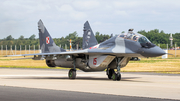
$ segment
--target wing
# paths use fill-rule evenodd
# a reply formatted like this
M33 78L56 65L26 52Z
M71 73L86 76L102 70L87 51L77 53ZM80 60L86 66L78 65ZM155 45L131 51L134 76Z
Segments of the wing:
M132 52L128 53L124 53L114 52L110 51L113 49L109 48L100 49L102 48L97 48L95 49L88 49L75 51L61 52L44 53L29 54L15 55L8 55L8 57L21 56L25 56L23 57L28 56L34 56L34 58L32 59L37 60L41 60L45 58L47 59L48 57L52 58L57 56L66 55L78 56L83 54L86 55L111 55L119 57L125 56L128 57L141 57L140 55Z

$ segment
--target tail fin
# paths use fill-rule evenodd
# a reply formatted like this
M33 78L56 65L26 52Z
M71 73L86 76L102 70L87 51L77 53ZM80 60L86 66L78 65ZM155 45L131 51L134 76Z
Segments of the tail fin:
M38 23L39 37L41 51L42 53L46 53L57 52L65 51L66 50L62 49L55 44L52 38L45 27L42 21L40 19Z
M98 43L91 28L88 21L86 21L84 25L84 29L83 32L84 30L83 39L83 44L82 48L84 49L89 48L93 46L98 44Z

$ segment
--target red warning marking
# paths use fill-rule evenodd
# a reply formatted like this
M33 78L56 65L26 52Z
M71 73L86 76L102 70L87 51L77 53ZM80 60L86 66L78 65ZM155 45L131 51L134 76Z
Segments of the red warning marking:
M94 58L93 61L93 65L96 65L97 63L97 58Z
M94 49L98 47L96 46L92 47L88 48L90 49Z
M46 37L46 44L49 44L50 42L50 41L49 37Z

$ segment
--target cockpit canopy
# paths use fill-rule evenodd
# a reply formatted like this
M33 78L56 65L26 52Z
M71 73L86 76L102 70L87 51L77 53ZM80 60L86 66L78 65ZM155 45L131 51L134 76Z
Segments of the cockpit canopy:
M132 40L140 43L142 47L149 48L156 46L155 45L151 43L148 39L149 38L147 38L144 36L138 33L131 32L133 31L133 29L129 29L129 32L127 33L123 33L118 36L125 39L127 39Z
M144 36L142 36L138 38L138 42L141 43L152 43Z

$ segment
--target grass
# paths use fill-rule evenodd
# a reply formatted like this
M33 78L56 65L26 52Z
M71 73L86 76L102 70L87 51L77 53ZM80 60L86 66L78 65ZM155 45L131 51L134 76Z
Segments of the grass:
M180 57L180 50L175 50L177 51L173 50L168 50L168 54L169 53L173 55L168 55L169 58L175 57L175 51L176 53L176 57Z
M176 74L180 74L180 50L177 50L177 56L171 55L167 56L170 58L166 59L161 59L161 57L153 58L142 58L141 61L130 61L125 68L122 68L121 71L126 72L150 72L167 73ZM6 57L0 56L0 67L15 68L50 68L46 65L45 60L34 60L30 59L18 60L13 60L11 59L22 58L24 57ZM168 50L170 51L168 52L172 54L176 52L173 50L172 50ZM60 67L59 67L56 69L65 69ZM32 54L34 52L33 50ZM9 55L11 55L10 53Z
M15 50L10 51L12 50L6 50L8 51L4 50L3 51L1 50L0 49L0 55L2 56L9 55L13 55L17 54L15 55L22 54L28 54L39 53L41 51L38 50L34 50L36 51L33 50L29 50L31 51L27 50L26 51L24 50L20 51L18 50L15 51Z
M165 73L180 74L180 58L172 58L164 59L156 58L152 58L146 59L148 58L144 58L140 61L130 61L128 65L124 68L122 68L122 71L127 72L154 72Z

